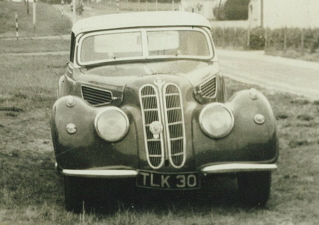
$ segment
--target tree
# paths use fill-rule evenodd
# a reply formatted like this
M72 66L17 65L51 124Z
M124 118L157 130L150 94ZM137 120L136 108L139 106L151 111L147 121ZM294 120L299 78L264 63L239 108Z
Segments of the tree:
M247 20L248 18L248 8L250 0L229 0L225 3L224 8L224 12L226 21L227 20Z

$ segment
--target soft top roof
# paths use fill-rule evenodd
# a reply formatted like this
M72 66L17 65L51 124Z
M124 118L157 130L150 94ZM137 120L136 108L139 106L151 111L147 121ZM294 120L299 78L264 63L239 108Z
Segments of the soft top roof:
M118 29L124 28L145 27L170 26L197 26L206 27L210 28L210 24L208 20L198 14L186 12L174 11L158 11L156 12L137 12L125 13L111 14L91 17L81 20L74 24L72 30L75 35L86 32L99 30Z

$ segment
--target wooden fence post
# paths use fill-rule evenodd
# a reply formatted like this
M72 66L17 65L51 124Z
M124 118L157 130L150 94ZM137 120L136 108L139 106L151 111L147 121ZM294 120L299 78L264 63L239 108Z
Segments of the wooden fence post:
M265 38L264 49L265 51L268 47L268 28L265 28Z
M117 12L118 14L120 10L119 9L119 0L116 0Z
M18 41L19 38L18 25L18 14L16 11L15 15L16 27L16 37Z
M61 0L61 13L63 19L64 16L64 0Z
M287 27L285 27L284 30L284 50L283 48L284 54L286 52L287 48Z
M78 0L73 0L71 4L73 4L72 8L73 6L73 25L76 21L76 4L77 6L76 1Z
M36 30L36 0L34 0L33 3L33 23L34 33Z
M235 25L234 30L234 34L233 47L235 46L236 48L238 43L237 39L238 41L237 34L237 28Z
M251 30L250 26L248 26L247 37L247 48L250 48L250 36Z
M29 0L27 0L27 15L29 15Z
M225 43L225 28L223 25L222 30L222 47L224 47Z
M304 43L305 37L304 30L302 27L301 32L301 52L303 56L304 54Z

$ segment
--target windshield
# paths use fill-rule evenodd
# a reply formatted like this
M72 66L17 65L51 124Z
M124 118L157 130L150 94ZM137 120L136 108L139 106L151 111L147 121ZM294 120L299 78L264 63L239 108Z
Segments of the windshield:
M88 65L102 62L123 60L136 59L169 58L185 58L208 59L212 58L212 46L208 35L200 29L182 29L178 30L174 29L141 29L139 30L135 29L135 30L111 32L97 32L85 35L80 39L78 59L80 65Z

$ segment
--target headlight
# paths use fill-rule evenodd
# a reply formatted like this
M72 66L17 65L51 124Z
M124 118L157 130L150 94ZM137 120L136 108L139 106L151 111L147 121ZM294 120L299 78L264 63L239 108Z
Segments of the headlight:
M231 131L234 125L234 117L230 109L223 104L219 103L211 103L203 108L200 114L199 118L200 126L204 133L213 138L221 138L227 136Z
M128 119L126 115L123 111L118 108L114 107L107 107L106 109L97 114L96 118L95 119L95 128L99 136L103 139L110 142L114 142L119 140L123 138L127 133L129 125L129 123Z

